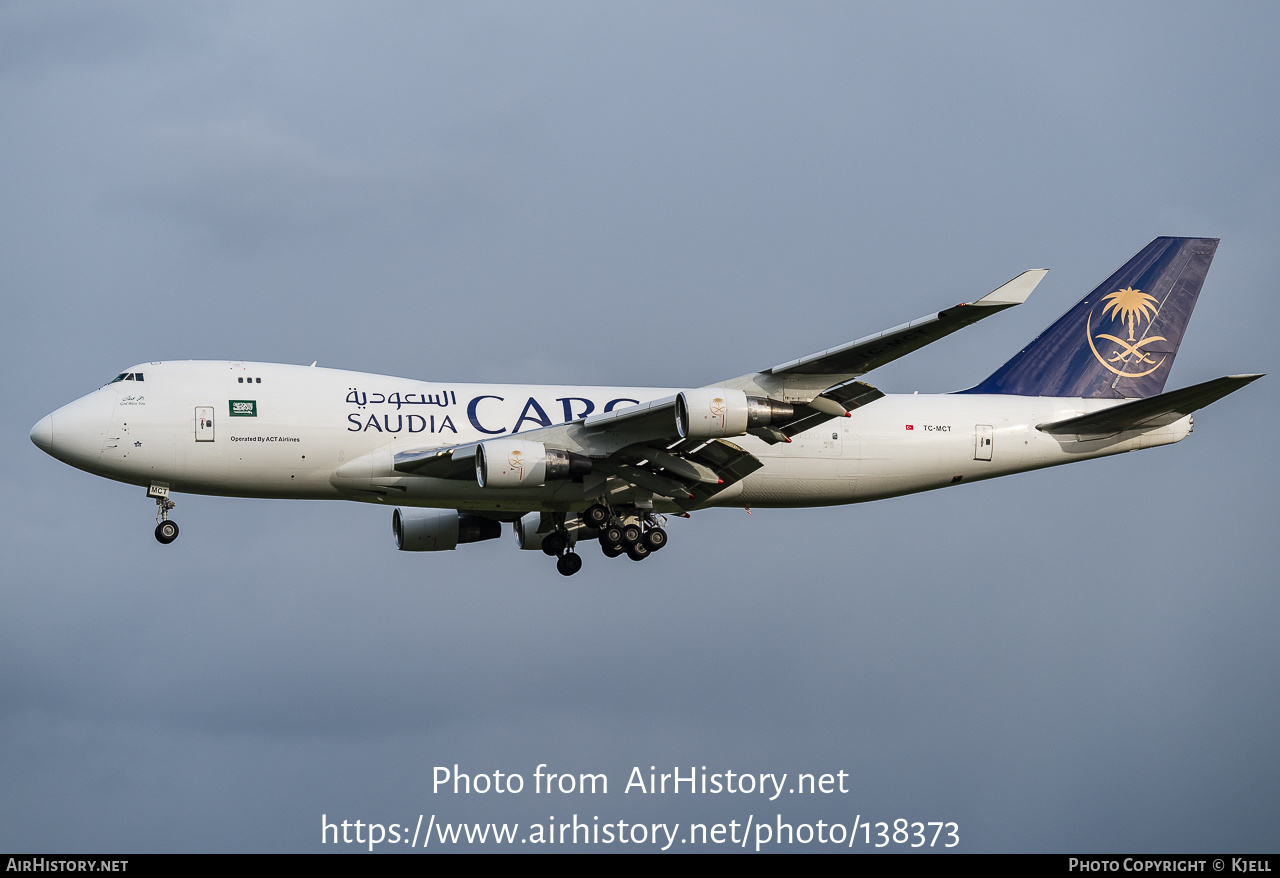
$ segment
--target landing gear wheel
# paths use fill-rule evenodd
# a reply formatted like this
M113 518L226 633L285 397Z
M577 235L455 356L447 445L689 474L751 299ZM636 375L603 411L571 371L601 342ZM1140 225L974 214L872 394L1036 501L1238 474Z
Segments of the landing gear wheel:
M666 531L659 527L652 527L645 532L642 542L651 552L656 552L665 546L669 540Z
M625 550L628 557L635 561L641 561L648 557L651 553L642 541L626 546Z
M610 513L606 507L600 504L593 504L584 511L581 515L581 519L584 525L592 529L599 529L607 523L610 517Z
M563 554L568 547L568 541L566 537L563 533L557 531L546 536L543 541L541 547L543 552L549 556L554 556Z
M600 537L602 544L620 545L623 541L623 529L619 526L615 524L603 528L600 533Z
M639 543L642 537L642 531L638 524L627 524L622 529L622 541L627 544L634 544Z
M614 558L622 554L625 550L622 546L616 543L610 543L606 542L602 539L600 543L603 554L607 557Z
M173 542L177 538L179 531L178 526L168 518L168 513L177 506L167 495L168 488L164 488L161 496L155 497L157 508L155 536L158 542L166 545ZM150 492L148 496L154 496Z
M570 576L578 572L582 567L583 562L580 556L575 553L565 553L559 558L556 565L559 573L565 576Z

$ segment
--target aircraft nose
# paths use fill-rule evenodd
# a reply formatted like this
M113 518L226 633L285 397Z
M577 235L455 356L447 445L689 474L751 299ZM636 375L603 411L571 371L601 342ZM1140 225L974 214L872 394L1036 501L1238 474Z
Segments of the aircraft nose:
M52 415L46 415L32 427L29 435L32 442L39 448L47 453L51 452L53 441L53 426Z
M44 418L31 429L30 437L34 444L53 457L71 465L92 471L100 459L106 435L111 423L116 393L103 389L80 398L58 409Z

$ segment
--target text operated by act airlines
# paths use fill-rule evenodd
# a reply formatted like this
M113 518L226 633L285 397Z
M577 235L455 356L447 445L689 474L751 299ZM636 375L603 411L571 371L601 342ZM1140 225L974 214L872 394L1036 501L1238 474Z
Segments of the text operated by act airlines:
M442 814L417 814L403 821L372 821L321 814L322 844L355 845L373 850L422 849L462 844L517 845L627 845L669 850L676 845L726 845L754 851L791 845L886 848L955 848L960 844L958 823L926 816L915 821L899 815L877 817L852 814L840 798L851 792L848 771L782 773L737 771L696 765L665 767L633 766L623 781L601 772L558 772L541 763L530 773L502 771L473 772L456 765L433 767L432 794L489 798L496 804L513 796L547 797L547 818L528 823L452 822ZM714 797L735 808L723 821L687 822L638 822L611 818L590 806L591 797L612 793L629 797ZM833 797L833 819L795 821L782 811L788 796ZM771 813L740 812L738 804L764 804Z

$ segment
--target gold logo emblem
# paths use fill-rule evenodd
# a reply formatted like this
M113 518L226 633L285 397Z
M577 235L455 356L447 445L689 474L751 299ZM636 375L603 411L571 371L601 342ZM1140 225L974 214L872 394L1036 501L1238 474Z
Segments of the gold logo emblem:
M717 397L712 400L709 407L712 414L716 416L724 416L727 410L727 407L724 399Z
M523 479L523 453L518 450L514 450L509 454L508 463L512 470L516 470L519 474L518 478Z
M1111 323L1120 322L1122 331L1127 328L1127 339L1108 333L1094 333L1093 310L1086 322L1086 336L1095 358L1107 369L1126 378L1136 378L1151 374L1166 360L1167 353L1157 361L1143 349L1156 342L1166 340L1161 336L1137 338L1134 331L1146 320L1149 329L1159 310L1156 297L1138 290L1128 287L1103 296L1104 305L1099 324L1110 315ZM1095 343L1095 339L1115 346L1104 356ZM1145 371L1123 371L1121 367L1139 367L1152 363Z

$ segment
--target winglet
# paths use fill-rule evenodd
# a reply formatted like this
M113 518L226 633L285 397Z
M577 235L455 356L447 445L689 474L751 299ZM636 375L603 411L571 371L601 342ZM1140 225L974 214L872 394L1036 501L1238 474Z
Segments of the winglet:
M1048 269L1032 269L1024 272L990 293L972 303L974 305L1015 305L1022 304L1048 273Z

